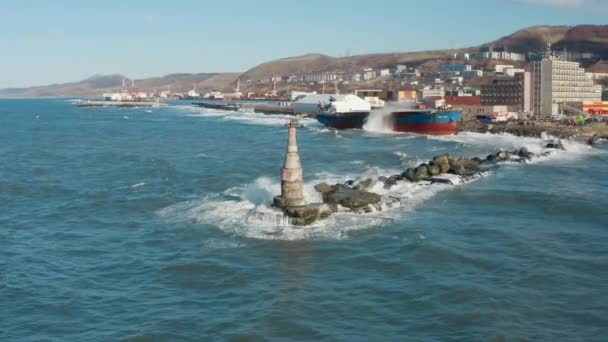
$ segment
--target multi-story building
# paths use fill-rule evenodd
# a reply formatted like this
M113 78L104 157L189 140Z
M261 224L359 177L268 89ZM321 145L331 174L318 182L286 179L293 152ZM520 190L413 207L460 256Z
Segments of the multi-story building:
M585 73L585 69L581 68L579 63L567 61L555 56L550 50L550 45L543 59L533 63L532 80L532 112L538 116L547 116L560 114L560 111L564 108L573 106L578 107L582 102L591 101L601 101L601 86L595 85L591 77Z
M445 91L443 87L433 88L429 87L425 87L421 92L421 98L423 99L428 98L432 98L436 97L443 98L445 94Z
M362 74L362 79L365 81L371 80L377 77L377 72L370 68L364 68Z
M521 61L525 61L526 59L525 55L523 54L516 53L512 52L500 51L489 51L481 53L482 58L489 59L506 60Z
M531 76L530 72L516 73L513 77L501 77L494 80L492 84L481 86L481 105L486 106L507 106L519 112L529 112L531 108Z

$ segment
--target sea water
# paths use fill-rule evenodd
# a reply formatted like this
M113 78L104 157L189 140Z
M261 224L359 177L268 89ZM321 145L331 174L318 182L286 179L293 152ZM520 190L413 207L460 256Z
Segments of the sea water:
M363 216L342 212L309 228L294 227L268 205L280 191L279 172L285 153L287 116L211 111L179 103L165 108L77 108L71 100L0 100L0 341L46 341L311 340L315 341L544 340L605 341L608 337L608 144L604 141L594 148L566 141L566 149L526 164L509 163L477 181L457 186L424 186L402 183L391 189L373 189L399 199L398 205ZM524 146L535 152L543 152L543 139L471 133L441 137L391 134L382 129L335 131L304 118L298 136L308 201L320 200L313 188L316 183L395 174L442 153L471 157Z

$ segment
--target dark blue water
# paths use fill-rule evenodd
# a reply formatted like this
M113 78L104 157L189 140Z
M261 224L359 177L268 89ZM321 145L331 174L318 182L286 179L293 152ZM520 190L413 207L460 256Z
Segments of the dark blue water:
M608 143L593 149L567 142L567 149L530 164L505 165L487 177L462 186L420 187L404 184L386 193L400 198L402 206L383 212L358 216L343 213L310 228L294 228L279 222L266 205L279 190L278 175L285 147L285 118L250 114L220 114L184 107L145 109L79 109L67 100L2 100L0 104L0 341L273 341L284 340L331 341L492 341L532 340L555 341L604 341L608 340ZM340 181L362 176L392 174L443 152L472 156L523 145L540 152L543 140L473 134L434 139L368 132L333 132L305 119L299 138L309 200L314 198L313 185L322 181Z

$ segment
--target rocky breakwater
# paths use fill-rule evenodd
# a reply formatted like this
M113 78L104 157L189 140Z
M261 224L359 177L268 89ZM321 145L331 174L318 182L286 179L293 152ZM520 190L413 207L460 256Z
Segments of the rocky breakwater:
M564 124L559 122L543 120L511 120L507 122L493 123L487 123L473 120L471 121L458 122L458 132L465 132L489 133L496 134L506 133L518 136L535 137L541 137L545 134L556 137L566 139L573 138L591 145L601 138L608 139L608 124L603 122L594 122L581 126L570 124Z
M437 184L459 185L482 177L490 173L492 169L505 162L514 162L525 163L537 157L548 155L550 151L535 154L529 151L525 146L517 150L511 151L501 150L482 158L469 158L457 157L447 154L437 156L428 162L406 170L400 174L353 180L337 184L320 183L315 186L315 190L321 194L323 203L314 204L299 208L283 210L291 218L290 223L297 225L307 225L328 217L337 212L349 212L357 214L376 212L392 208L400 204L401 200L395 197L383 195L373 192L374 189L389 190L402 182L413 183L430 186ZM553 140L545 144L545 149L565 149L560 140Z
M287 125L288 131L288 138L287 149L281 173L281 195L275 197L273 203L274 207L282 211L284 215L288 217L291 224L305 226L326 218L339 211L344 211L359 214L381 211L386 208L390 208L401 202L399 198L379 194L371 191L378 188L388 190L401 182L422 183L429 185L440 183L454 185L461 184L479 177L488 172L492 165L507 161L525 162L536 156L524 147L515 151L499 151L484 158L470 158L454 157L449 154L437 156L427 163L421 164L414 168L410 168L399 174L386 177L370 178L348 181L343 184L336 184L330 185L325 183L317 184L314 189L322 196L322 203L307 204L303 195L303 173L297 145L297 129L299 125L297 120L293 120ZM545 148L564 149L559 139L547 143Z

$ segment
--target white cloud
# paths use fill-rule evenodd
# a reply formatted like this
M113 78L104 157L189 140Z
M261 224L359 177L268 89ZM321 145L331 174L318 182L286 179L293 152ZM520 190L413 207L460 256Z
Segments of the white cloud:
M584 6L588 2L585 0L515 0L515 1L523 3L531 4L536 5L543 5L556 7L560 7L579 8Z

